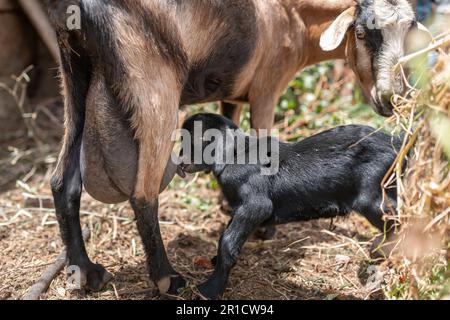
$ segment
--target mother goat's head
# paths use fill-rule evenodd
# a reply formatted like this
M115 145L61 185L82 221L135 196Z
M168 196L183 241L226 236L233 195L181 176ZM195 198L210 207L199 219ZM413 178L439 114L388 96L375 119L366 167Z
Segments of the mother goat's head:
M350 65L355 73L365 95L370 101L376 112L384 116L392 115L393 106L391 101L394 94L403 94L405 90L403 78L399 72L394 71L394 67L405 52L406 40L411 31L416 30L427 31L425 27L416 21L414 10L408 0L358 0L355 5L342 13L336 19L322 35L320 45L323 50L330 51L335 49L346 40L346 54Z

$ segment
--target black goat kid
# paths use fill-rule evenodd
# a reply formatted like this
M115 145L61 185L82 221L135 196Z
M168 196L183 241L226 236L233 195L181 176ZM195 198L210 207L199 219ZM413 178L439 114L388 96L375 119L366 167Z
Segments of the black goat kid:
M207 282L199 286L200 293L208 298L216 298L225 290L231 269L236 262L240 250L250 235L260 226L267 226L291 222L340 216L356 211L364 216L377 228L382 231L392 232L395 223L390 219L384 219L385 214L392 215L396 214L396 190L394 185L386 191L386 197L383 197L381 182L395 159L401 144L401 139L375 130L367 126L356 125L342 126L313 136L296 143L283 143L271 137L261 138L245 135L230 120L214 114L197 114L186 121L182 127L191 139L183 139L180 168L185 172L211 171L215 176L225 196L233 210L231 221L221 237L214 272ZM230 163L222 157L229 152L230 145L227 139L207 139L209 129L220 132L223 137L233 137L232 150L236 160L243 151L249 160L249 153L254 145L262 146L262 139L270 140L267 155L270 161L258 161L244 164ZM215 151L211 153L214 161L198 160L190 150L206 151L215 142ZM271 174L263 173L273 161L278 163L278 169ZM235 141L246 141L241 148L237 148ZM277 153L273 148L273 142L277 142ZM200 128L201 132L195 132Z

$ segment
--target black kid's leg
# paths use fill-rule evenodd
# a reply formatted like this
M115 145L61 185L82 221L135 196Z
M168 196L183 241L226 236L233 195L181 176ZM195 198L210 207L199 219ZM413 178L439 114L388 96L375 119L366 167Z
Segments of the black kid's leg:
M230 272L236 262L241 249L245 242L258 226L269 218L271 213L271 203L265 199L257 201L251 201L252 205L243 206L237 210L231 222L224 232L219 242L218 256L215 259L215 268L213 274L205 283L201 284L198 288L201 294L208 299L216 299L226 288Z

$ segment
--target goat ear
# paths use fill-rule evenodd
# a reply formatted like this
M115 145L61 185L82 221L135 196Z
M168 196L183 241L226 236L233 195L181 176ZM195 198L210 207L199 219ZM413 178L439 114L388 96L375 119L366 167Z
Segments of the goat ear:
M339 15L328 28L328 29L323 32L320 39L320 47L325 51L331 51L335 49L340 45L343 40L348 29L353 23L355 18L355 7L351 7Z

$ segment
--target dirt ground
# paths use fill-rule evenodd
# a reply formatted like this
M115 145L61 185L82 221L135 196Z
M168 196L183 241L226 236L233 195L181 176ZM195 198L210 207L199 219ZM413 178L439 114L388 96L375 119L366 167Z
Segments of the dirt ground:
M254 238L247 243L231 276L230 283L222 299L354 299L383 298L382 293L366 282L370 242L375 230L361 217L353 214L347 218L335 221L325 220L303 223L296 223L278 227L276 237L272 240L263 242ZM20 299L61 252L62 246L55 217L49 185L49 177L56 160L57 146L49 150L39 151L19 145L16 150L2 146L0 156L0 299ZM134 221L133 213L128 204L116 205L104 205L94 200L84 192L82 200L82 224L91 230L92 236L86 246L92 261L103 264L115 277L103 292L90 294L66 291L65 275L61 272L42 299L163 299L147 276L144 254ZM205 280L211 270L209 259L215 256L217 241L228 220L218 205L218 192L209 176L201 176L187 181L175 180L169 189L160 196L160 218L162 232L170 260L176 269L184 275L191 285Z

